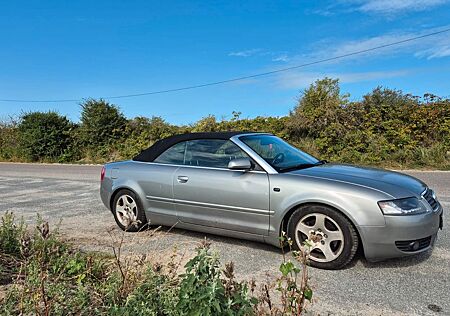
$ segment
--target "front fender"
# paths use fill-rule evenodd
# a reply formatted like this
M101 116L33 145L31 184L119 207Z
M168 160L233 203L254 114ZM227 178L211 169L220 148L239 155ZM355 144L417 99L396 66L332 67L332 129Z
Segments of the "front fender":
M356 227L361 226L385 226L385 221L384 217L376 202L387 198L386 194L382 192L354 184L325 179L278 174L271 176L271 193L270 204L273 215L270 222L270 232L274 232L279 235L283 220L289 220L286 217L292 210L301 205L308 203L318 203L330 206L342 212ZM275 192L272 188L279 188L280 192Z

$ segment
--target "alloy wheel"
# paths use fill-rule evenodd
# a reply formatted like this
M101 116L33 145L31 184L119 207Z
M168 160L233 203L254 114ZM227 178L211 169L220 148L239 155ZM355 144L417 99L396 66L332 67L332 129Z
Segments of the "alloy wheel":
M137 221L137 215L138 211L136 201L129 195L124 194L118 198L115 209L118 221L125 227L128 227Z
M301 218L296 225L295 234L296 241L299 246L309 237L312 232L319 233L322 235L321 240L312 247L310 254L310 259L319 262L330 262L339 257L343 250L344 246L344 235L340 226L330 216L320 213L310 213Z

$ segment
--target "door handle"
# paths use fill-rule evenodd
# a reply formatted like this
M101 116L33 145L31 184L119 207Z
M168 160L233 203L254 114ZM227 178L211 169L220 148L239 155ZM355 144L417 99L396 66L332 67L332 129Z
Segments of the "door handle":
M188 176L178 176L177 179L178 182L181 183L185 183L189 180Z

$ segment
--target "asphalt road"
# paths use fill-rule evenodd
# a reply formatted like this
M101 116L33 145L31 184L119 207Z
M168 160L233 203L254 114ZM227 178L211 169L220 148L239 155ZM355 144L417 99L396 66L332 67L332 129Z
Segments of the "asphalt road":
M450 315L450 245L449 236L450 222L448 214L444 219L444 230L440 232L437 242L433 251L418 256L377 263L369 263L360 256L347 269L336 271L310 269L310 283L314 288L315 302L309 309L322 315ZM35 222L37 212L54 227L62 218L59 229L62 235L84 249L109 251L112 240L110 234L118 237L119 232L110 213L102 204L98 194L100 166L22 164L0 163L0 215L9 210L24 218L31 225ZM210 235L206 236L212 243L212 248L218 251L223 262L234 261L239 277L246 279L254 278L258 281L272 279L277 270L282 259L281 251L274 247L258 243ZM205 238L204 234L175 229L163 228L157 232L149 231L136 234L127 234L125 242L125 250L134 253L145 253L157 260L163 260L176 250L184 261L193 253L195 246ZM450 172L428 171L404 171L421 179L435 190L447 213L450 208Z

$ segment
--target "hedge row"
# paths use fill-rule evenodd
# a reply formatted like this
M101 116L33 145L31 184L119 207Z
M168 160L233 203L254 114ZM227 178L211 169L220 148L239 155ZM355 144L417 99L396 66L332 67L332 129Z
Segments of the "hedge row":
M326 78L317 81L301 93L297 104L287 117L272 117L241 118L241 112L234 112L230 120L218 120L212 114L190 125L184 126L172 125L160 117L144 117L126 118L117 106L102 100L89 99L81 104L81 119L79 123L72 122L65 117L53 111L24 113L17 122L11 121L0 124L0 159L5 161L100 162L130 158L159 139L178 133L205 131L246 130L271 132L284 138L316 156L333 161L404 168L413 167L426 167L440 169L450 169L450 100L430 94L418 97L395 90L378 87L357 101L350 101L350 95L341 93L338 80Z

